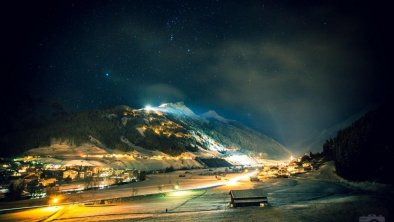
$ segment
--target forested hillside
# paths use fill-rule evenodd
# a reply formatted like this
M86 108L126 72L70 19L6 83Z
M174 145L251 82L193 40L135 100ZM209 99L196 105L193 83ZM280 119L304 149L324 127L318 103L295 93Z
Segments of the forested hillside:
M383 106L376 110L369 112L350 126L342 130L338 131L337 136L325 142L323 146L323 153L330 159L335 160L337 174L350 180L361 181L366 180L387 183L393 183L394 179L391 175L394 169L393 132L393 109L387 106Z

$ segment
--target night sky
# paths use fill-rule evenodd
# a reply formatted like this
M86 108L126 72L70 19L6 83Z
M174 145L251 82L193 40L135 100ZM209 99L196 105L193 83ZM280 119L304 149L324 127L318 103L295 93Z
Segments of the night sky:
M237 120L269 135L293 149L297 149L296 145L310 135L333 125L362 110L390 99L390 84L392 44L390 6L358 2L335 3L311 1L235 1L143 1L15 1L1 6L3 72L1 84L3 133L18 121L21 116L39 112L45 101L54 101L73 112L89 109L104 108L123 104L138 108L148 104L157 106L161 103L182 101L198 113L215 110L224 117Z

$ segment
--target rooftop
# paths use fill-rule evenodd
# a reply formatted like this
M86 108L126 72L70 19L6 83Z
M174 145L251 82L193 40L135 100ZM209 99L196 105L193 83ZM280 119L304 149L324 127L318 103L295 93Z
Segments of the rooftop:
M242 198L258 198L267 197L267 193L264 190L260 189L249 189L245 190L231 190L229 194L235 199Z

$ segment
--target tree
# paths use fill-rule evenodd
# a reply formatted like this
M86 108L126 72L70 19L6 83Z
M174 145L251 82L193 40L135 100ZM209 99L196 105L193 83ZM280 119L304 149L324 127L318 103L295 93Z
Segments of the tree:
M31 182L26 185L27 190L30 194L31 195L35 194L35 192L36 194L38 190L38 186L39 184L38 179L34 180L31 181Z
M58 188L53 184L51 184L51 185L45 188L45 192L47 196L50 196L58 193Z
M70 176L67 177L63 180L67 183L71 183L72 180Z
M7 197L11 199L20 199L24 190L26 185L24 180L22 179L18 179L10 182L8 189Z
M99 183L98 178L94 177L87 177L85 180L85 188L88 189L96 187Z
M302 156L301 161L302 162L310 161L311 158L307 155L303 155L305 156Z

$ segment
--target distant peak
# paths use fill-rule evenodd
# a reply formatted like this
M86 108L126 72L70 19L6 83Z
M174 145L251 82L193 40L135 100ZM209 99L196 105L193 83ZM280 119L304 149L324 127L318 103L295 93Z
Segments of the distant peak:
M209 111L201 115L201 117L208 120L209 119L214 119L224 123L228 123L229 121L229 120L219 115L216 111L212 110L209 110Z
M185 107L187 108L185 104L183 103L185 102L179 101L181 102L169 103L163 103L159 106L160 108L173 107L181 107L181 108Z
M169 112L174 112L181 113L186 115L195 116L196 114L189 108L183 103L185 102L178 102L174 103L164 103L159 106L159 109L163 109Z

